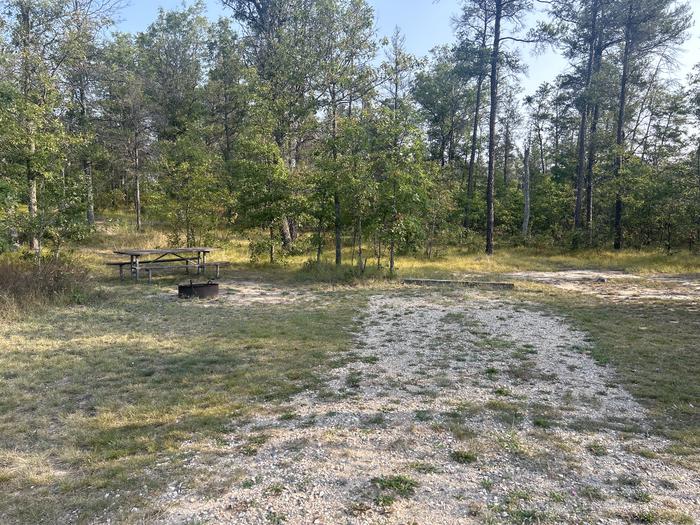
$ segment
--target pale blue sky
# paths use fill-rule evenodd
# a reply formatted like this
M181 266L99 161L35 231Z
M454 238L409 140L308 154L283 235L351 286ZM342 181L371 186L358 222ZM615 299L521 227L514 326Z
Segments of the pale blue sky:
M450 18L459 11L461 0L367 0L375 9L378 31L381 36L389 35L397 25L406 36L406 45L411 52L419 56L424 56L435 46L452 42L454 38ZM159 7L171 9L182 5L182 0L131 0L131 5L124 10L121 15L120 30L134 32L144 30L155 18ZM548 52L540 56L532 56L528 50L524 48L523 53L529 65L529 73L522 81L525 94L532 93L542 81L550 81L567 66L565 61L554 52ZM673 75L682 78L688 73L694 64L700 62L700 23L696 22L691 35L678 57L680 65ZM209 17L214 18L226 13L219 0L206 0ZM700 22L700 0L689 0L695 12L695 19Z

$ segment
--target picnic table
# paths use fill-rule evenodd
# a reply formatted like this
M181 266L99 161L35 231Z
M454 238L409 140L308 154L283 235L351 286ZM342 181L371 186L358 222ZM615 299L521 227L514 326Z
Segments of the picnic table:
M206 257L216 249L207 247L187 247L185 248L147 249L130 249L114 250L115 254L129 257L129 261L106 263L111 266L119 266L120 278L124 280L124 268L129 267L131 277L138 282L142 270L146 271L150 282L153 270L184 268L189 273L190 265L195 266L197 274L206 269L207 264ZM217 275L220 265L225 263L209 263L217 267Z

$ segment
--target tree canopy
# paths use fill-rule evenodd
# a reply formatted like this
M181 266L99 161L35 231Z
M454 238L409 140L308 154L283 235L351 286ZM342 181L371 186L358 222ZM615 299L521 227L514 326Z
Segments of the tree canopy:
M173 10L161 10L149 28L135 35L110 31L122 5L119 0L2 0L0 28L0 250L25 246L37 254L88 234L101 212L115 209L132 210L136 228L152 223L165 224L173 243L204 243L214 231L249 237L252 257L276 260L288 253L307 252L319 261L331 238L337 265L344 264L343 249L352 246L351 263L362 271L369 262L394 270L396 254L421 251L432 257L443 244L473 245L483 237L489 255L501 244L540 244L573 247L696 247L700 236L700 64L687 79L672 75L676 47L686 38L692 19L688 4L679 0L569 0L551 3L543 19L529 28L524 25L533 18L533 2L518 0L465 0L455 17L454 43L434 49L427 58L408 54L400 29L384 40L377 36L373 8L364 0L223 0L226 16L211 22L201 1ZM570 66L532 93L524 92L519 80L525 69L520 53L527 47L554 47Z

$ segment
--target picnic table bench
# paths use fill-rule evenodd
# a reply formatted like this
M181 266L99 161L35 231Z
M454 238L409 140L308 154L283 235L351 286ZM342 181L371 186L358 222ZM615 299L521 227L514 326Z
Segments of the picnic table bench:
M215 276L218 280L220 276L220 271L221 267L230 266L231 262L208 262L205 264L200 264L196 265L197 273L205 273L207 268L211 267L215 268ZM182 269L182 265L177 266L146 266L144 269L147 275L148 282L152 283L152 276L154 271L177 269ZM189 267L186 267L187 272Z
M148 280L151 283L153 271L180 269L185 269L188 274L191 268L196 270L197 274L204 271L209 267L215 267L217 278L220 274L220 268L230 264L225 262L207 262L207 256L216 249L207 247L187 247L185 248L150 249L130 249L114 250L115 255L129 256L129 261L108 262L107 265L119 267L120 279L124 279L124 271L128 266L132 279L139 281L142 271L147 272Z

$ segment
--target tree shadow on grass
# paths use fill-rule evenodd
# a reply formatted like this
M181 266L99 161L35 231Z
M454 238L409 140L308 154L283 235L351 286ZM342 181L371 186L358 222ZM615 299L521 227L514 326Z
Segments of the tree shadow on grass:
M356 312L357 300L338 300L336 305L302 311L293 304L240 308L225 304L182 303L138 296L127 290L102 304L76 308L57 308L4 329L13 336L0 353L0 459L0 480L6 489L0 497L0 516L9 522L89 521L102 512L113 514L117 508L148 508L148 500L177 474L186 457L185 448L210 448L261 403L277 403L321 382L320 373L331 355L351 350L349 327ZM44 458L60 475L37 477L35 468L17 468L28 453ZM122 494L116 503L104 495L118 490Z

